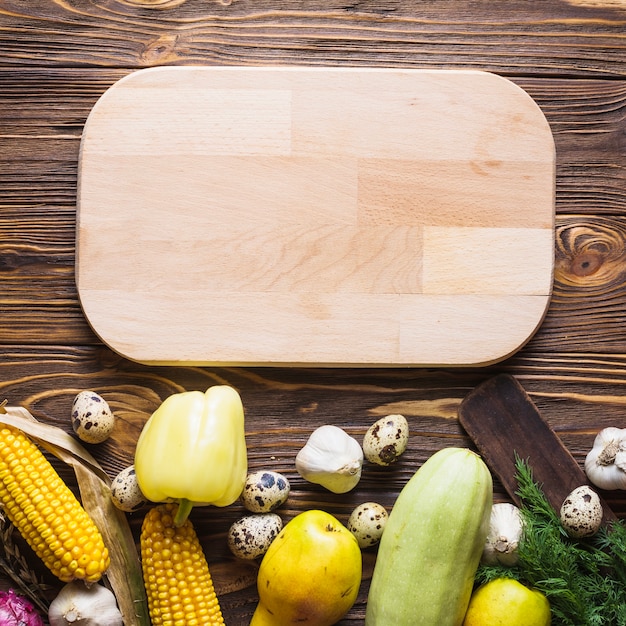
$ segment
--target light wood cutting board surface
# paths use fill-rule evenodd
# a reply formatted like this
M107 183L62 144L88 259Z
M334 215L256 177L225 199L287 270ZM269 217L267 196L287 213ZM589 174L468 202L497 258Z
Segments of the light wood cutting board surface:
M162 67L134 72L111 87L95 105L84 128L79 167L77 250L77 287L85 315L100 338L120 354L140 362L171 364L418 366L483 365L506 358L527 342L543 319L552 289L554 221L555 146L545 117L530 97L510 81L486 72L342 68Z

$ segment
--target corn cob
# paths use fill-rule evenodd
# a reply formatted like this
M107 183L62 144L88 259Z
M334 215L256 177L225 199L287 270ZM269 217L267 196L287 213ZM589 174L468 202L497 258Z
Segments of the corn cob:
M208 565L193 525L189 519L178 527L173 524L178 504L162 504L154 507L146 514L143 523L140 538L142 565L150 615L153 626L207 626L225 624L214 588Z
M99 580L109 564L109 554L101 535L91 518L39 448L30 438L18 429L3 424L0 428L0 499L8 517L35 553L55 576L65 583L79 578L91 583Z

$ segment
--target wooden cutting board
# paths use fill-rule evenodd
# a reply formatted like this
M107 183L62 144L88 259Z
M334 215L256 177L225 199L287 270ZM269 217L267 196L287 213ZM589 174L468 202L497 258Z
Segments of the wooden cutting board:
M161 67L133 72L111 87L95 105L84 127L79 164L77 251L77 287L85 315L100 339L129 359L153 364L423 366L484 365L510 356L532 336L545 314L552 288L554 224L555 150L550 128L536 103L514 83L486 72L356 68Z

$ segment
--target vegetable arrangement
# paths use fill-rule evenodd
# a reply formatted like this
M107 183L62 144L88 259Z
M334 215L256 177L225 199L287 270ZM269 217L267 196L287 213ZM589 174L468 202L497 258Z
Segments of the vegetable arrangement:
M116 618L126 626L141 626L149 624L143 583L134 541L127 519L113 506L110 495L110 479L87 450L75 439L60 428L37 422L24 408L0 406L0 503L13 525L5 528L4 515L0 515L5 556L13 549L12 533L20 534L59 581L67 583L52 603L32 591L37 578L18 557L17 562L20 573L26 571L28 576L26 581L11 572L11 563L0 559L0 564L42 613L47 613L52 626L67 624L81 619L80 623L116 625ZM44 448L74 469L82 499L81 504L39 448ZM116 605L103 612L100 602L85 601L88 596L101 598L99 581L104 579ZM39 624L33 617L23 623ZM97 621L106 617L111 618L105 622Z
M305 511L284 524L279 509L290 499L290 480L271 470L248 471L243 404L236 390L224 384L201 391L184 392L168 397L147 420L137 442L134 462L111 481L85 449L58 428L35 423L31 415L0 416L0 499L11 522L64 586L47 609L49 625L170 626L225 623L208 562L189 515L193 506L225 507L238 502L248 512L229 528L224 541L236 559L258 562L258 602L252 626L284 626L295 621L313 626L332 626L350 610L360 593L363 550L378 546L366 608L366 625L473 626L500 612L511 626L533 606L537 617L532 626L562 626L626 625L626 526L620 522L603 527L602 503L590 485L580 485L556 511L534 481L531 466L518 458L515 467L522 505L493 501L492 474L481 457L467 448L443 448L431 456L404 486L390 512L374 501L356 505L345 524L323 510ZM316 428L293 461L300 477L337 495L353 490L360 481L365 461L382 468L396 464L408 446L409 426L403 415L389 415L376 421L365 433L361 443L336 425ZM621 455L626 449L626 430L607 429L599 434L584 466L591 482L605 488L620 488L621 481L610 482L607 472L623 472ZM81 442L102 443L102 423L110 436L115 419L104 399L91 391L77 396L72 411L72 429ZM39 449L39 443L74 467L84 502L80 503ZM4 604L33 614L17 624L40 625L38 611L14 594L0 597L0 616ZM145 509L138 553L125 516ZM70 518L79 521L74 532L64 530ZM509 605L496 607L505 592Z
M626 622L626 526L622 521L600 528L594 536L583 538L572 538L563 526L560 514L547 501L539 485L535 483L532 470L523 460L517 459L519 492L523 503L521 509L524 531L518 547L519 557L515 567L480 565L477 575L477 581L484 582L504 577L518 580L544 593L550 602L553 626L586 626L599 625L624 626Z
M308 579L312 588L284 584L277 601L303 616L311 611L307 601L317 593L319 609L308 621L312 626L331 625L349 611L359 592L362 571L361 550L379 543L388 517L386 509L371 501L354 508L349 528L324 511L311 511L284 524L277 511L289 498L290 484L284 475L266 470L248 473L243 408L239 394L228 385L210 387L205 393L193 391L175 394L166 399L146 421L136 444L134 463L110 480L90 454L60 428L37 423L26 411L13 408L0 427L0 494L12 521L60 581L67 583L46 609L51 626L79 623L133 626L224 623L203 550L188 516L193 506L228 506L238 501L250 512L231 526L226 540L235 557L267 563L259 570L274 580ZM303 477L339 494L354 488L359 481L364 458L362 445L339 427L327 425L316 430L299 453L296 468ZM117 422L106 400L93 391L78 393L71 410L71 427L78 440L95 445L107 440ZM385 466L396 462L407 446L408 425L403 417L395 415L380 421L365 436L363 445L373 444L372 462ZM81 492L89 506L83 507L27 433L36 432L37 440L75 469ZM125 515L146 508L138 555ZM38 517L24 515L19 505L38 510L28 504L30 496L44 507ZM75 536L62 530L70 516L82 521ZM291 546L280 553L290 558L271 561L271 547ZM261 603L255 620L272 624ZM18 456L27 464L21 474L12 457ZM314 573L310 568L312 560L319 565ZM305 589L299 601L294 591ZM60 511L67 498L67 514ZM34 477L35 491L27 482Z

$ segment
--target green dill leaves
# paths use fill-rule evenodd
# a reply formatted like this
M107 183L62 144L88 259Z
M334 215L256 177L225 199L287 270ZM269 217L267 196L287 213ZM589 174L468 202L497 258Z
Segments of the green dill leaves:
M531 468L526 461L516 457L516 475L521 503L520 507L524 521L524 534L518 547L519 557L518 565L511 567L481 565L477 574L476 583L481 584L499 577L513 578L544 593L550 602L552 614L552 626L626 626L626 525L620 520L609 527L604 527L593 537L580 540L571 539L562 527L558 512L549 504L540 486L534 480Z

